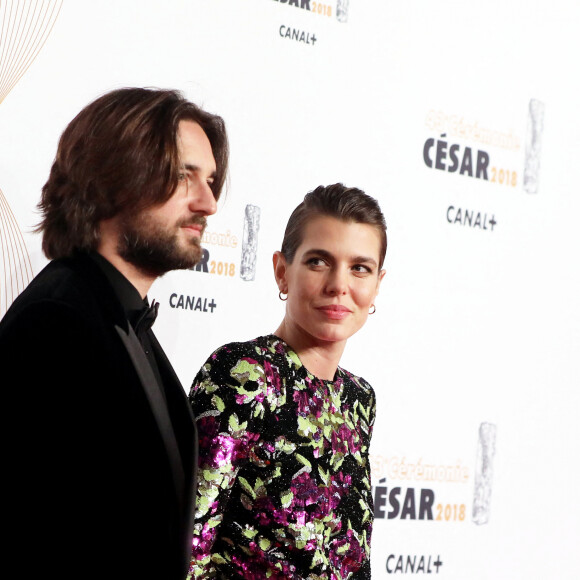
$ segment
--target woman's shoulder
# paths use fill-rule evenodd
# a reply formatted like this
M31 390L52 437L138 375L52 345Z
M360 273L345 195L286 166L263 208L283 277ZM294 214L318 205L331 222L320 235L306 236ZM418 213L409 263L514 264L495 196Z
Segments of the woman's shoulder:
M273 335L265 335L246 341L232 342L222 345L213 352L208 359L208 362L223 359L233 359L241 357L247 357L262 358L277 354L285 354L286 350L286 345L277 337Z
M264 335L248 341L227 343L216 349L207 359L200 372L209 371L215 372L219 369L226 369L230 370L239 365L249 369L256 366L262 367L270 365L280 369L287 366L298 366L300 362L284 341L274 335Z
M270 410L278 407L285 399L282 376L289 376L287 368L294 363L290 359L285 343L273 335L266 335L249 341L228 343L218 348L207 360L194 379L190 395L190 401L208 396L213 397L219 394L218 406L234 405L237 409L236 413L241 413L241 406L245 405L255 411L253 417L263 417L265 404Z
M339 367L338 375L342 380L345 385L350 386L367 394L372 397L374 397L374 390L370 383L366 381L363 377L356 375L348 371L342 367Z

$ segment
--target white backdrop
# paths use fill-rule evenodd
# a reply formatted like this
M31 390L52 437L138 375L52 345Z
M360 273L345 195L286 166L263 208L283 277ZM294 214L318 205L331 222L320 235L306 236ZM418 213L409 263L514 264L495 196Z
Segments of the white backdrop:
M38 218L35 208L63 129L80 109L103 92L123 86L177 87L194 101L225 118L231 142L230 187L217 215L210 219L206 242L208 271L174 272L156 282L149 296L162 302L156 332L186 389L208 354L223 342L248 339L275 330L283 314L272 273L271 255L279 246L287 217L306 192L319 185L340 181L361 188L379 200L387 218L389 239L385 276L375 314L347 347L342 366L370 381L378 395L378 415L372 449L377 517L372 545L373 578L433 573L446 580L579 578L580 505L577 498L580 446L580 380L579 155L578 72L580 5L574 0L487 1L297 0L124 0L0 0L0 317L25 283L47 263L32 229ZM240 278L247 205L259 208L258 249L253 281ZM179 307L180 296L194 298L194 310Z

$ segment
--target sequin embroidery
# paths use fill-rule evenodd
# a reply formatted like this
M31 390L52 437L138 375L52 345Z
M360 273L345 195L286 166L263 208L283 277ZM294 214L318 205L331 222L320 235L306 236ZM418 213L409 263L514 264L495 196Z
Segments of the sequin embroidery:
M197 421L200 445L198 490L190 578L345 580L370 578L370 542L373 514L368 453L375 413L375 394L368 383L339 367L333 381L323 381L310 374L290 347L276 336L270 335L249 342L227 344L213 353L197 375L189 396Z

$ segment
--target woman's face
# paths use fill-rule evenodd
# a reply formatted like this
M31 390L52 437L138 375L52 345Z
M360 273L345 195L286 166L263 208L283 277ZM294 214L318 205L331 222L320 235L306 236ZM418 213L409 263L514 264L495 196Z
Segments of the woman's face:
M303 240L296 252L293 262L289 265L278 251L274 257L275 273L280 290L288 295L284 322L293 334L308 335L308 339L325 342L345 341L362 327L367 318L369 310L374 301L385 272L379 270L380 235L377 229L371 225L352 222L345 222L329 216L317 216L309 221L305 228Z

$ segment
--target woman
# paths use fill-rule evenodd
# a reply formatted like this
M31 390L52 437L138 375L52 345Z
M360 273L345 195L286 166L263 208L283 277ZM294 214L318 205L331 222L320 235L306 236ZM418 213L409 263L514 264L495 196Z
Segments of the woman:
M286 314L276 333L247 342L227 344L212 354L195 379L189 398L196 412L200 443L200 470L191 572L193 578L295 579L334 580L370 578L369 550L373 516L368 453L375 412L375 396L369 384L338 366L348 338L363 326L374 304L384 272L382 266L386 250L385 220L376 201L357 189L336 184L311 191L289 218L281 250L273 255L274 271L281 299L286 301Z

